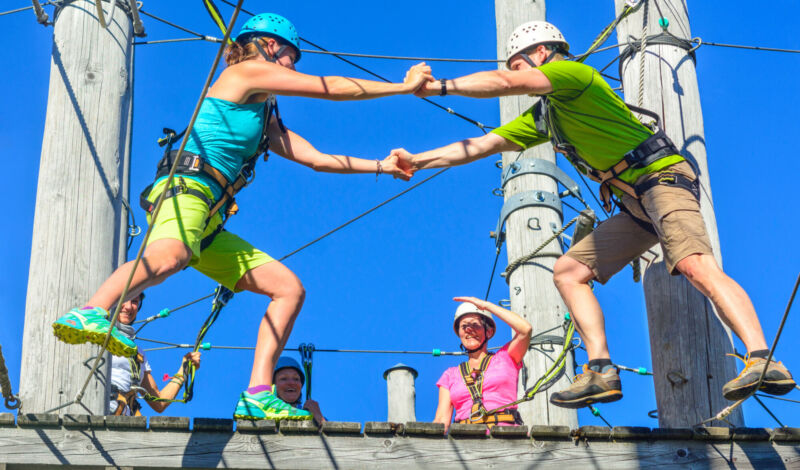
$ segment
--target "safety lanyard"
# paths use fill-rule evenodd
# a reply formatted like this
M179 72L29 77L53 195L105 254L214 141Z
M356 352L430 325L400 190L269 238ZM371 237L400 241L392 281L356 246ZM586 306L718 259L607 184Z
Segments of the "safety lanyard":
M210 328L217 319L222 309L234 295L232 291L220 284L215 291L215 295L212 301L212 311L201 327L196 339L192 352L198 352L202 344L205 336ZM156 402L183 403L188 403L193 397L193 392L195 376L197 369L192 361L186 361L183 365L183 372L185 380L184 385L183 399L167 399L161 398L148 394L144 395L145 400Z

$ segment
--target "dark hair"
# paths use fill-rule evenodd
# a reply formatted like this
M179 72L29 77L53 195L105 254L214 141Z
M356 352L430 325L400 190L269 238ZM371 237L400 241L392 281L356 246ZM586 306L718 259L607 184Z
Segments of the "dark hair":
M141 310L145 296L144 292L141 292L137 298L136 300L138 300L138 311L142 311Z

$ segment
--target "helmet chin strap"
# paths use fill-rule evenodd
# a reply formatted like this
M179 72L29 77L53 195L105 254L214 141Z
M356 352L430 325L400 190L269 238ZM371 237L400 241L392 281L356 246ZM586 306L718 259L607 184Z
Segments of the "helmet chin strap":
M524 54L521 54L522 59L533 68L537 68L538 67L535 63L529 56L529 55L522 53ZM557 50L553 50L548 56L545 61L540 65L543 65L549 63L558 52Z
M258 37L254 37L251 41L255 46L264 59L269 62L273 63L277 62L278 59L288 47L287 45L281 45L274 57L270 57L265 50L258 39Z

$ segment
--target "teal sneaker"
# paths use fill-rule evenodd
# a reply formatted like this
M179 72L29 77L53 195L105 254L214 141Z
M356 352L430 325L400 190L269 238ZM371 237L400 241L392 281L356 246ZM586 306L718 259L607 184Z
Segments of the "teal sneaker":
M91 309L73 309L68 313L57 320L52 324L55 337L68 344L81 344L87 342L98 345L103 345L111 323L107 320L108 312L101 308L96 307ZM117 328L113 326L107 349L112 355L123 357L134 357L137 353L137 346L132 340L119 332Z
M298 409L293 407L277 397L270 391L264 391L254 394L249 394L246 390L241 394L234 413L234 419L263 420L281 420L285 419L292 420L308 420L312 419L311 413L305 410Z

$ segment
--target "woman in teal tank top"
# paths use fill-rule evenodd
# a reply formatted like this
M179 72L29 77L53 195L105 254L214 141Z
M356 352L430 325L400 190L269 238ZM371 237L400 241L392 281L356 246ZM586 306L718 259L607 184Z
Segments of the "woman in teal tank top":
M201 250L201 242L223 222L219 211L209 219L210 206L199 195L214 203L221 196L223 188L208 176L177 176L175 184L191 191L166 199L156 221L147 220L153 226L144 257L133 276L127 299L135 298L146 288L157 284L187 266L191 266L236 292L246 290L272 298L260 325L249 386L241 395L234 412L234 417L248 419L311 419L310 412L292 407L272 394L274 360L279 357L302 305L305 292L300 280L285 266L230 232L221 230L207 247ZM257 151L264 127L266 101L278 94L334 100L358 100L413 93L432 78L429 67L422 63L411 67L402 83L385 83L346 77L306 75L295 71L295 64L300 58L299 39L293 24L276 14L259 14L248 20L235 40L226 50L227 67L209 90L186 146L185 151L199 155L230 182L238 176L243 166ZM397 166L397 157L392 156L380 161L322 153L272 116L266 127L271 152L317 171L340 173L386 173L406 181L411 175ZM130 274L133 262L123 265L108 278L84 307L74 309L54 323L55 334L63 341L74 343L102 341L110 326L104 315L119 299ZM116 355L136 355L136 345L113 328L108 350ZM167 184L166 177L155 183L148 199L155 202Z

